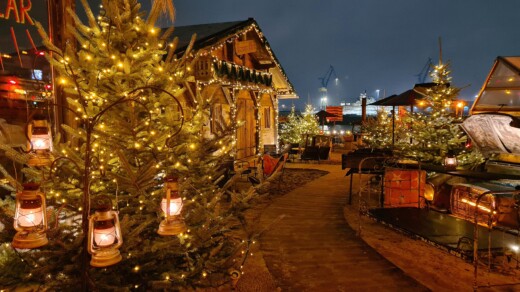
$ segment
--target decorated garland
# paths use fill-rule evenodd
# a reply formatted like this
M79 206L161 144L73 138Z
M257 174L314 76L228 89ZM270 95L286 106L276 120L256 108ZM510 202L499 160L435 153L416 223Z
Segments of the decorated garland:
M266 73L258 72L245 67L236 65L225 61L215 61L213 64L214 70L216 73L217 77L225 77L229 79L234 80L250 82L267 86L272 86L272 74Z

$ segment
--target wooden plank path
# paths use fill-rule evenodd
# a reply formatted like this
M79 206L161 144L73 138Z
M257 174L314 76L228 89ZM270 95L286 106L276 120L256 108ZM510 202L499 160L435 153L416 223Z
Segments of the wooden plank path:
M269 228L260 239L260 247L268 268L282 291L424 291L428 290L380 255L359 238L347 224L343 215L343 208L347 199L348 181L340 165L296 164L287 164L286 167L297 168L313 168L329 171L329 174L308 183L302 181L302 186L275 200L261 215L260 225ZM283 219L276 221L283 214Z

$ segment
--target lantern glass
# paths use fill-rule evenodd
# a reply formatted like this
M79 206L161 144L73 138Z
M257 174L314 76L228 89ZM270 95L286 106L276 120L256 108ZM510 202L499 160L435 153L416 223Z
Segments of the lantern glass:
M34 150L50 150L50 144L51 146L50 140L51 140L48 134L44 134L40 135L33 134L31 138L32 148Z
M444 161L445 168L449 170L455 170L458 164L457 162L457 158L455 157L446 157Z
M458 162L455 154L453 150L449 150L444 160L444 166L446 170L454 170L457 168L458 164Z
M42 223L43 219L43 211L41 207L41 203L40 201L39 207L34 207L32 208L28 207L24 207L24 202L22 202L21 206L18 212L17 221L18 225L21 227L28 228L38 226Z
M48 125L47 120L41 119L37 119L32 121L32 122L29 126L29 135L31 144L30 146L32 150L37 151L48 150L52 150L52 138L50 130Z
M109 246L115 243L117 239L117 235L115 226L111 220L101 221L95 222L95 226L93 231L94 239L94 243L99 247L104 247Z
M167 208L168 204L167 202L167 198L163 198L161 202L161 208L163 212L169 216L175 216L180 215L183 205L181 197L173 198L174 197L170 198L169 207L169 214Z

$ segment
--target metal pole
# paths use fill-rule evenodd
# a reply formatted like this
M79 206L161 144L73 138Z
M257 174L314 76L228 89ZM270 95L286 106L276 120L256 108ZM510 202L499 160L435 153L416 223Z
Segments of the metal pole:
M394 146L395 142L395 106L396 105L392 106L392 147Z
M83 206L82 215L82 225L83 237L82 244L83 248L81 258L81 269L82 291L88 291L88 278L89 280L88 271L89 265L88 244L87 235L89 231L89 220L88 220L90 209L89 181L90 177L91 136L92 130L91 119L87 119L86 124L85 161L85 165L83 181L83 199L82 208Z

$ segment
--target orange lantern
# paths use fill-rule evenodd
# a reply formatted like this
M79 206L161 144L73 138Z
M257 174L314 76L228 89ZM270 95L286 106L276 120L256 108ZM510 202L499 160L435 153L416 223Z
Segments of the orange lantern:
M28 134L30 141L28 147L32 153L27 165L34 166L45 166L50 164L51 160L50 153L52 150L52 137L51 132L49 128L47 120L41 119L34 120L29 124L28 129Z
M88 251L92 256L90 264L94 267L105 267L119 263L122 259L119 249L123 242L120 227L119 218L117 212L111 210L111 204L99 207L89 219L88 246Z
M162 199L161 204L161 208L165 215L165 219L161 222L158 230L158 234L166 236L177 235L182 233L186 231L186 226L182 217L181 213L183 206L182 198L179 193L179 184L177 178L173 177L166 177L165 179L164 186L166 197Z
M457 168L458 164L457 158L453 151L451 150L449 150L444 160L444 166L446 170L454 170Z
M39 184L29 183L23 186L24 188L22 192L17 193L16 198L16 205L14 221L14 228L18 231L14 237L12 244L13 248L28 249L37 248L45 245L49 242L46 236L47 222L45 197L39 188Z

